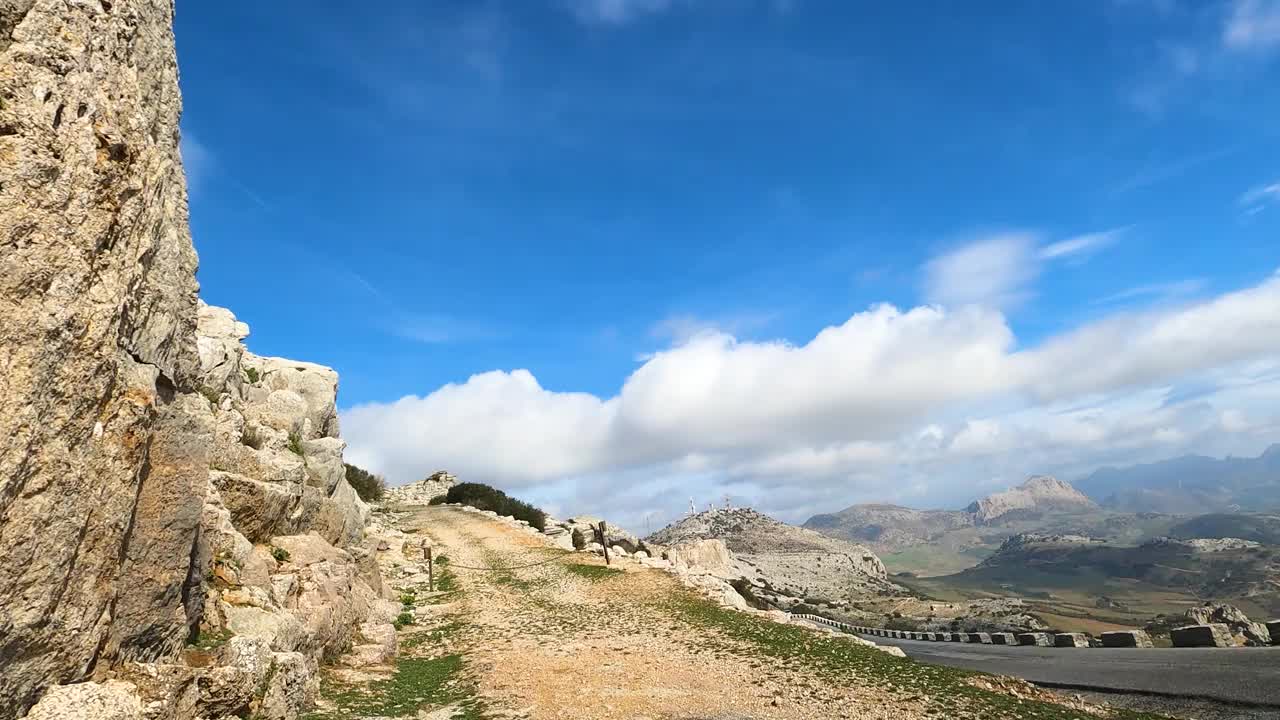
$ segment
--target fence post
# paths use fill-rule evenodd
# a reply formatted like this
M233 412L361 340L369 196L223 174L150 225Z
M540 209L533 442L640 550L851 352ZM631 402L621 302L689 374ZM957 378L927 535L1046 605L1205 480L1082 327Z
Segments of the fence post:
M596 541L600 543L603 549L603 555L607 566L610 564L609 548L606 535L607 529L605 521L601 520L597 527L592 528L596 537Z

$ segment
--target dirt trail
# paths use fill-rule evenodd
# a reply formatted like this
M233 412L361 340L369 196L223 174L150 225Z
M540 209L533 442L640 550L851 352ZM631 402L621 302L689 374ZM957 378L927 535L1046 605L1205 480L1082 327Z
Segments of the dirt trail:
M403 529L420 528L450 560L465 594L457 610L468 626L468 657L487 707L509 709L531 718L750 718L905 717L885 704L890 698L819 687L810 675L768 668L759 660L725 653L662 608L660 600L685 592L669 575L625 562L615 565L624 571L606 574L602 561L547 548L542 541L488 518L447 508L430 508L420 511ZM544 562L508 572L478 571L458 567L504 568Z
M446 594L420 592L416 623L401 630L401 660L383 675L335 670L316 718L416 717L443 720L452 717L599 720L801 718L854 718L907 720L926 717L1007 717L1086 718L1090 714L973 687L961 671L920 665L808 629L783 625L717 607L691 593L668 574L624 560L607 569L596 556L550 548L540 538L491 518L449 507L415 507L397 524L404 531L431 541L436 557L444 556ZM350 698L379 695L395 696L395 701L356 703ZM351 692L343 683L372 681L373 691Z

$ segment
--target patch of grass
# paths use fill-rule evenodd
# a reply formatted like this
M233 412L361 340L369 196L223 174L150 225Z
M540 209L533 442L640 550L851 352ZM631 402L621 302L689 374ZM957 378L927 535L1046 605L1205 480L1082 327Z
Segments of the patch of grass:
M288 550L280 547L272 547L271 554L276 561L281 563L289 561L291 556Z
M576 564L566 564L565 569L570 572L593 582L605 580L623 574L623 571L608 566L600 565Z
M204 651L210 651L218 648L226 644L234 635L230 630L225 629L211 633L199 632L188 643L188 645L197 649Z
M484 711L482 703L475 698L475 689L463 676L464 662L460 655L454 654L432 659L416 658L402 658L396 664L396 671L390 678L373 682L365 686L346 686L333 682L327 675L322 682L321 694L335 706L333 711L316 711L305 716L307 720L341 720L358 717L403 717L416 715L421 708L458 704L463 711L460 717L473 720L483 717Z
M298 432L291 431L288 436L287 448L292 452L300 456L304 455L303 454L302 440Z
M400 640L399 647L404 650L412 650L425 644L439 645L447 638L454 635L465 627L464 623L455 620L444 625L414 633Z
M762 656L778 664L794 664L832 684L843 684L855 680L878 684L899 693L930 697L923 709L930 715L945 717L966 717L1055 720L1094 717L1086 713L1055 704L1024 700L974 687L967 680L984 674L950 667L921 664L835 637L821 635L800 627L775 623L721 607L682 590L660 604L663 608L692 626L714 631L700 634L704 642L717 652L741 654L745 644L754 657ZM1126 710L1117 710L1110 716L1112 720L1154 720L1157 716Z
M416 591L410 589L409 591L403 592L400 596L401 605L407 608L412 608L416 606L417 599L416 596Z
M245 367L244 372L247 380L252 384L258 383L260 379L260 374L258 370L250 367Z

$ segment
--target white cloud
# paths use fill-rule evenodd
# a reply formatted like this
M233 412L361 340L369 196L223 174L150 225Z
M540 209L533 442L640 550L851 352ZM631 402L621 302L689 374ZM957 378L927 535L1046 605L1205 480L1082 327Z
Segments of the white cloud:
M1257 214L1270 205L1280 204L1280 182L1253 188L1243 194L1238 201L1246 214Z
M180 142L180 153L186 177L189 194L194 195L201 191L204 183L214 170L216 166L216 160L212 152L191 133L183 131L181 135Z
M970 497L976 488L1011 483L1034 471L1086 472L1089 463L1156 459L1178 449L1256 451L1258 442L1280 438L1280 372L1273 362L1280 350L1280 280L1278 273L1258 285L1185 306L1110 317L1021 350L1002 313L971 304L954 309L873 307L797 346L781 342L741 342L724 333L706 332L650 357L612 398L544 389L527 370L484 373L420 397L356 407L342 413L350 460L402 483L444 466L466 479L496 483L575 512L599 511L619 521L679 513L693 494L700 504L725 492L793 520L858 499L913 499L931 504ZM1174 384L1210 388L1181 403L1166 402ZM1223 432L1245 416L1253 422L1250 433Z
M1080 235L1050 244L1041 249L1040 256L1046 260L1073 259L1080 259L1112 244L1124 233L1123 228Z
M1241 51L1260 50L1267 50L1280 46L1280 0L1236 0L1223 31L1223 43L1228 49Z
M645 15L657 13L668 9L672 4L672 0L568 0L568 7L580 21L591 24L618 25L625 24Z
M925 267L924 291L927 301L949 307L972 305L1006 309L1016 306L1030 295L1028 287L1040 274L1045 263L1061 261L1080 263L1096 252L1116 242L1126 230L1120 228L1080 235L1040 246L1040 236L1029 232L1013 232L991 235L958 247L932 260Z
M1008 307L1026 298L1026 286L1040 273L1036 247L1039 238L1032 233L1014 232L986 237L962 246L931 261L925 266L925 296L931 302L950 307L974 304L992 307Z

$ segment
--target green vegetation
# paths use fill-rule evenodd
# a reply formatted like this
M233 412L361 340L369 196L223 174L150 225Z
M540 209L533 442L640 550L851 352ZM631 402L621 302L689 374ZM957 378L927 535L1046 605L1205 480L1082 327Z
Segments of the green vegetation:
M621 570L602 565L574 564L566 564L565 569L571 573L579 576L591 581L602 581L623 574Z
M397 616L393 622L393 624L397 630L401 629L406 626L411 625L415 623L415 617L412 612L404 611Z
M450 488L443 502L464 504L482 510L489 510L501 515L511 516L517 519L524 520L539 530L544 530L546 516L543 511L527 503L510 497L500 490L480 483L461 483Z
M278 562L286 562L290 560L290 554L288 550L278 547L273 547L271 551L272 557Z
M210 404L211 408L216 411L218 408L220 397L220 392L206 386L202 386L199 390L200 394L203 395Z
M411 588L404 592L399 596L403 607L410 609L416 606L417 599L416 598L416 591Z
M580 550L584 549L587 543L584 535L579 528L574 528L571 534L571 543L574 550Z
M307 715L306 720L340 720L359 717L403 717L416 716L420 708L458 704L462 712L454 716L455 720L477 720L483 717L484 711L482 704L475 698L475 690L462 676L464 662L460 655L453 654L437 658L404 658L398 661L392 677L362 686L344 686L326 676L322 682L322 693L336 708L332 711L316 711Z
M188 645L202 651L210 651L219 648L231 639L234 635L230 630L224 629L213 633L198 632L194 637L189 640Z
M287 448L292 452L300 456L303 456L302 440L299 434L295 431L291 431L288 436Z
M260 374L258 370L247 366L244 370L245 375L248 381L252 384L256 384L260 379Z
M241 435L241 443L256 450L260 450L264 445L264 439L256 426L246 424L243 429Z
M361 499L366 502L373 502L381 500L385 494L386 486L385 479L380 476L370 473L350 463L344 463L346 480L353 488Z
M717 606L688 592L680 592L664 603L663 608L696 628L712 630L702 636L715 651L742 654L744 643L752 652L779 664L794 664L830 683L842 684L854 679L881 684L889 689L916 697L927 714L938 717L978 716L984 718L1059 720L1088 717L1086 713L1059 705L1021 699L975 687L967 681L985 674L948 667L922 664L905 658L899 658L840 638L816 634L800 627L780 624ZM1156 716L1118 709L1110 717L1114 720L1152 719Z

